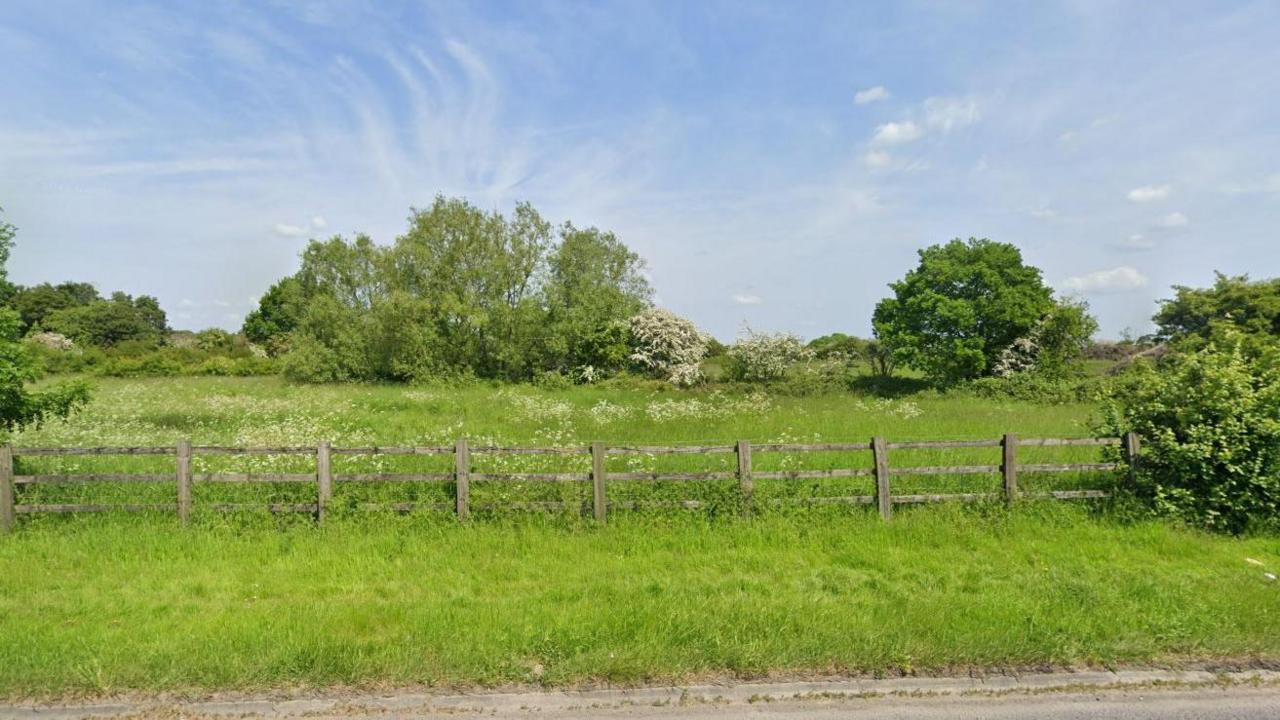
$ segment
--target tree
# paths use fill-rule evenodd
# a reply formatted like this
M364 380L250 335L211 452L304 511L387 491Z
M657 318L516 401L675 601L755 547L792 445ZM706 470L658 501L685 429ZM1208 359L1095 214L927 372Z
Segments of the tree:
M96 289L90 283L65 282L55 286L49 283L43 283L35 286L18 288L10 302L11 306L19 312L25 331L37 326L43 326L45 319L54 312L59 310L86 305L101 298Z
M748 329L728 350L729 361L726 367L726 376L732 380L746 382L768 382L782 379L793 366L814 357L814 351L804 345L798 336L786 333L768 333L756 332Z
M297 328L306 310L306 300L302 283L294 274L284 278L272 285L262 297L257 308L249 313L242 326L242 332L249 341L264 345L271 351L278 347L282 342L275 342L282 339Z
M817 358L824 359L837 356L849 359L857 358L864 355L868 341L858 337L838 332L816 338L810 341L806 347L812 350Z
M7 307L0 307L0 426L11 432L29 425L37 425L50 417L64 417L89 400L88 386L81 382L62 383L40 391L32 391L27 384L37 379L39 374L36 360L28 354L27 348L20 342L23 321L17 312ZM16 233L16 228L0 220L0 282L7 283L7 263Z
M141 296L136 299L122 292L115 292L109 300L96 300L86 305L70 307L52 312L43 319L44 329L62 334L81 344L109 347L128 341L137 341L145 343L162 343L167 327L166 315L155 299L149 296Z
M1199 347L1214 339L1223 339L1228 328L1234 330L1238 340L1249 350L1257 341L1267 344L1280 335L1280 278L1250 282L1248 275L1232 276L1216 273L1212 288L1174 287L1175 298L1162 300L1153 320L1157 326L1157 338L1162 341L1184 344L1192 348Z
M901 280L891 284L895 296L882 300L875 309L873 323L876 337L894 348L895 356L904 364L924 372L934 383L947 384L990 374L1002 351L1019 338L1026 336L1054 306L1052 291L1043 283L1040 270L1023 263L1021 253L1014 245L972 238L967 241L957 239L919 251L920 263Z
M622 366L628 354L624 322L648 306L652 291L643 274L644 261L619 241L614 234L593 228L578 229L568 222L560 228L560 241L548 257L546 278L542 293L547 313L544 345L548 355L546 364L562 372L589 367L599 369Z

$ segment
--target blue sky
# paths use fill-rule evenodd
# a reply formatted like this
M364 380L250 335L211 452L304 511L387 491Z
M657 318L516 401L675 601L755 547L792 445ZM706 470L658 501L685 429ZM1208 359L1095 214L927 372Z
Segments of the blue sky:
M872 306L915 261L916 249L954 237L984 236L1017 244L1054 287L1089 300L1107 336L1146 330L1155 302L1173 284L1208 285L1215 271L1280 276L1280 3L905 2L255 3L7 1L0 10L0 205L21 230L10 273L20 283L74 279L159 296L175 327L236 326L267 285L292 271L306 238L365 231L386 244L404 229L408 210L443 192L501 211L528 199L549 219L612 229L646 258L659 301L726 340L748 325L814 336L835 330L868 334Z

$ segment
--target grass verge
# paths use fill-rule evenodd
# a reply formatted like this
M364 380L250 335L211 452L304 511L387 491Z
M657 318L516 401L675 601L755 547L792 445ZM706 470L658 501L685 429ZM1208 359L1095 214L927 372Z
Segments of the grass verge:
M1124 524L1059 504L1032 504L1016 509L942 507L909 509L885 525L863 510L815 512L806 516L714 521L692 516L617 519L605 528L557 518L459 525L447 520L390 516L337 522L322 528L276 523L202 524L184 531L165 518L83 518L74 523L35 525L0 540L0 695L11 697L124 691L258 689L286 686L545 683L674 681L711 672L751 677L774 671L862 672L934 670L959 667L1143 663L1226 657L1280 659L1280 587L1262 574L1280 565L1280 538L1221 538L1152 523Z

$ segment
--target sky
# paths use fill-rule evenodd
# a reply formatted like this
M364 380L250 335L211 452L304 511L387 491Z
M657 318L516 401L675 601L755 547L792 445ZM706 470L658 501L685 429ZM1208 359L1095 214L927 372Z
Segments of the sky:
M1156 303L1176 284L1207 286L1215 270L1263 278L1280 272L1280 2L715 2L95 2L8 0L0 5L0 208L20 230L9 273L16 283L77 280L159 298L175 328L236 327L270 283L294 271L307 240L363 232L388 245L405 229L410 208L428 206L436 194L463 196L486 210L510 211L518 201L530 201L548 220L611 230L646 259L658 301L726 341L748 328L812 337L836 331L868 335L873 306L916 261L918 249L956 237L984 237L1015 244L1058 292L1088 300L1106 338L1148 331Z

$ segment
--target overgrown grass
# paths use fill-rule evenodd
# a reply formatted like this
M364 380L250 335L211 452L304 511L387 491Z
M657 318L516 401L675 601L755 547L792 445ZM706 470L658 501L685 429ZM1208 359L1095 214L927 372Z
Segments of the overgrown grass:
M20 487L19 502L169 502L164 511L136 516L23 518L16 533L0 538L0 695L332 685L642 682L724 673L747 677L775 671L892 672L967 666L1148 662L1224 657L1280 661L1280 588L1262 575L1280 565L1280 539L1215 537L1158 524L1120 522L1092 504L901 508L887 525L868 508L810 508L767 501L873 492L869 478L830 481L757 481L762 513L748 520L735 513L736 483L610 483L610 499L705 499L710 512L614 513L603 528L577 516L498 514L463 526L444 513L349 513L361 501L449 501L450 483L339 484L330 522L317 528L309 518L211 512L209 500L311 502L314 485L196 486L196 523L183 530L172 517L172 483ZM630 444L862 441L878 435L901 440L1089 435L1089 404L1044 406L923 394L889 400L843 394L792 399L751 393L671 392L658 387L545 390L494 387L292 386L273 378L104 380L84 413L13 438L15 445L169 445L188 437L198 445L447 445L463 434L475 445L582 445L594 440ZM172 472L172 457L19 458L19 472ZM476 482L472 501L589 498L586 483L554 487ZM756 455L757 470L870 466L869 452ZM310 472L314 458L199 457L195 471ZM448 470L451 457L344 457L335 458L335 472ZM616 457L610 470L732 470L732 454L713 457ZM476 471L588 470L588 459L475 455ZM997 464L998 448L893 452L894 465ZM995 490L998 476L895 477L895 492ZM1092 461L1096 448L1023 448L1022 462ZM1097 486L1105 476L1023 476L1029 488Z
M980 666L1141 663L1222 658L1280 660L1280 590L1249 557L1274 570L1280 565L1280 540L1222 538L1151 523L1119 524L1072 506L1038 504L1019 509L939 507L906 510L886 525L864 510L817 511L804 523L781 517L708 521L697 517L619 518L606 527L544 519L460 525L453 522L391 516L325 525L244 526L209 523L185 531L166 519L89 518L74 524L32 527L0 540L0 696L17 696L130 690L241 689L330 685L547 683L668 681L710 673L748 677L774 671L889 672Z
M594 439L616 444L731 444L737 440L802 443L867 441L875 434L894 440L951 439L994 439L1009 431L1028 438L1089 436L1089 404L1041 406L1026 403L924 394L890 400L844 393L800 398L771 395L752 390L676 392L659 384L630 387L578 387L560 391L521 387L296 386L271 377L101 380L92 405L71 419L18 435L16 445L102 446L169 445L188 437L197 445L308 446L327 439L341 446L448 446L463 435L474 445L586 445ZM102 502L173 503L174 486L111 483L90 485L21 487L19 502ZM611 482L610 500L700 500L713 509L729 509L738 498L734 481L720 482ZM19 458L19 473L147 472L172 473L173 457ZM450 503L453 495L448 482L389 485L339 484L334 495L336 511L368 502ZM762 508L788 506L818 496L874 494L871 478L759 482L756 495ZM590 499L588 483L562 485L476 482L471 494L475 503L562 500L575 504ZM315 486L283 484L251 487L204 484L196 486L196 509L211 502L313 502ZM706 456L627 456L609 458L609 471L732 471L737 466L731 453ZM753 461L757 471L871 467L870 451L834 453L758 453ZM340 457L335 459L335 473L446 472L452 469L452 457ZM589 457L499 456L474 454L475 472L587 472ZM195 472L313 472L313 457L203 457L196 458ZM894 477L895 493L989 492L1000 489L999 477L991 474L966 476ZM892 465L999 464L999 448L894 451ZM1074 475L1025 474L1020 482L1028 490L1108 487L1114 475L1093 473ZM1101 456L1097 448L1023 448L1019 459L1025 463L1096 462Z

